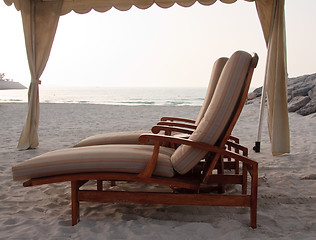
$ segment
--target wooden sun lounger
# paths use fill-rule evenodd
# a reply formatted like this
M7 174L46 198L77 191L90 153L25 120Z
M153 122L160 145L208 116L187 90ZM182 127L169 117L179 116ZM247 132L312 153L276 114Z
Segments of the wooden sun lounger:
M259 58L256 54L252 57L247 53L239 51L232 55L224 69L212 101L201 123L188 139L156 134L144 134L139 137L140 144L145 144L153 140L154 146L142 145L113 145L95 146L67 149L53 152L39 156L13 167L13 176L15 180L29 179L22 184L26 187L59 182L71 181L72 215L72 224L76 225L80 218L79 211L79 203L83 201L90 202L128 202L142 204L202 205L211 206L234 206L250 208L250 226L256 229L258 173L258 163L248 158L248 149L236 143L228 140L245 103L253 72ZM103 189L103 181L120 181L137 182L170 186L173 191L161 192L152 192L144 190L139 192L123 191L113 191ZM134 166L133 157L138 156L142 157L150 155L143 168L127 172L126 165L122 166L122 170L114 170L113 165L118 165L122 162ZM213 192L213 187L227 184L238 184L242 185L240 193L223 193ZM91 180L96 180L97 184L94 190L84 188L86 183ZM171 143L179 146L176 150L161 146L164 143ZM135 153L130 160L127 156L134 147ZM239 169L232 172L227 169ZM165 168L165 163L170 165ZM126 157L120 159L121 155Z
M152 176L153 169L155 166L155 158L153 157L144 170L139 174L109 173L104 172L96 173L83 173L46 177L27 180L22 186L26 187L61 182L71 182L72 214L72 225L77 224L80 219L79 208L79 202L96 202L111 203L126 202L140 204L158 204L181 205L225 206L246 207L250 207L250 226L256 229L257 199L258 169L258 163L245 157L248 151L239 154L202 143L193 142L186 139L181 139L169 136L148 135L141 135L140 141L144 143L150 140L164 141L168 141L179 144L185 144L204 149L223 157L228 157L242 163L242 174L213 174L212 168L216 164L212 164L202 172L207 172L203 177L202 181L198 181L201 176L196 177L191 175L168 178ZM178 191L162 193L160 192L119 192L103 190L103 181L124 181L148 183L170 186L174 189L180 189L192 190L185 193L178 193ZM241 194L221 194L211 193L205 189L214 190L214 184L239 184L243 187ZM95 190L80 190L89 180L97 180L97 185ZM247 183L250 175L250 189L247 189ZM152 156L157 154L157 147ZM246 149L242 147L238 150L244 151Z

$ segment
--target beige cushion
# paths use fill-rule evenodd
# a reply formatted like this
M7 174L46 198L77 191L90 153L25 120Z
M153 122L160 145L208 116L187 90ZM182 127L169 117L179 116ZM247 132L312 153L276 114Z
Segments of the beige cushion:
M152 133L149 131L129 131L127 132L117 132L100 134L89 137L85 139L84 139L75 145L74 147L91 146L96 145L117 144L139 144L138 139L141 134L148 133Z
M12 168L13 178L15 180L23 180L32 178L52 176L56 175L78 173L103 172L140 173L145 167L148 161L152 158L153 146L149 145L117 145L102 145L77 148L73 148L49 152L33 158L17 165ZM154 175L168 177L172 177L174 173L170 159L171 156L175 150L169 148L161 147L156 168L155 167Z
M251 55L245 52L239 51L230 56L232 57L227 62L223 70L214 93L214 95L206 112L204 117L194 132L189 139L195 141L207 143L213 145L217 143L220 137L226 130L243 89L244 84L251 60ZM174 153L171 158L172 165L177 172L181 174L185 174L197 164L204 157L207 152L205 151L187 146L181 145Z
M197 118L195 124L198 125L204 116L205 113L210 103L212 98L219 79L222 71L225 65L229 58L223 57L216 60L213 66L212 72L204 101Z

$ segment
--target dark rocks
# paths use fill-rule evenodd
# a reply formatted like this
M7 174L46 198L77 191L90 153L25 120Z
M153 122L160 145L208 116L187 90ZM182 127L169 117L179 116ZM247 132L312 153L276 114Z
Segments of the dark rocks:
M313 100L316 100L316 87L315 87L308 92L308 96Z
M297 111L298 114L305 116L316 112L316 100L313 100L309 101L306 105L302 107L298 110Z
M256 93L254 92L250 92L252 93L248 93L247 99L250 100L252 100L258 97Z
M288 111L290 112L294 112L305 106L311 99L307 96L297 96L293 98L292 99L288 104Z
M315 86L309 85L307 86L306 86L293 90L291 94L292 98L296 97L297 96L308 96L308 92Z
M307 96L296 96L298 97L294 97L288 104L288 111L291 112L295 112L306 105L307 103L311 101L311 99Z
M288 99L289 103L288 108L289 112L296 112L301 115L305 116L316 112L316 74L306 75L294 78L288 78Z
M256 98L261 96L262 94L262 87L258 87L260 88L256 88L253 92L249 93L248 94L247 98L248 100L252 100Z
M316 86L316 74L312 74L310 75L306 75L294 78L290 78L289 77L287 86L288 94L288 101L289 101L293 100L291 99L297 96L308 96L308 92Z
M262 87L258 87L260 88L257 88L252 92L256 93L257 97L260 97L262 94Z
M288 112L295 112L299 114L304 116L312 114L316 115L316 72L315 74L305 75L293 78L288 78L287 90L288 94L287 98L288 102ZM256 89L252 92L248 94L248 101L253 99L261 96L262 87Z

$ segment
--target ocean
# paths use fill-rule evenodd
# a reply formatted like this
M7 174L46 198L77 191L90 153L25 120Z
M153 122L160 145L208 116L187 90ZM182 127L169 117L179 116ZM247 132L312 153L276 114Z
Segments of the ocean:
M129 88L97 87L60 87L56 88L40 86L39 92L40 98L40 103L67 103L90 104L124 105L158 105L181 106L198 106L202 105L206 92L206 88ZM23 90L0 90L0 102L27 102L28 89Z

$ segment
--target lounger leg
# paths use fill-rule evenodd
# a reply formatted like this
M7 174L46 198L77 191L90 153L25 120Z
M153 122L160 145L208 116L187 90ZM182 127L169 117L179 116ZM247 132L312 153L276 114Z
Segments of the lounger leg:
M236 175L239 174L240 171L239 166L239 161L237 160L235 160L236 165L235 166L235 173Z
M247 176L248 172L246 167L245 164L243 164L242 169L243 182L242 183L242 194L247 194Z
M102 191L103 189L103 181L101 180L97 180L97 189L98 191Z
M80 220L79 207L78 193L79 187L78 181L72 181L71 184L71 190L72 208L72 226L76 225Z
M257 226L257 199L258 189L257 191L258 185L258 166L256 165L257 166L253 166L252 172L251 193L251 217L250 215L251 221L251 226L252 228L256 228Z
M220 157L219 159L219 163L218 174L223 175L225 170L224 165L224 161L223 157ZM218 193L225 193L225 185L223 184L219 184L218 187Z

